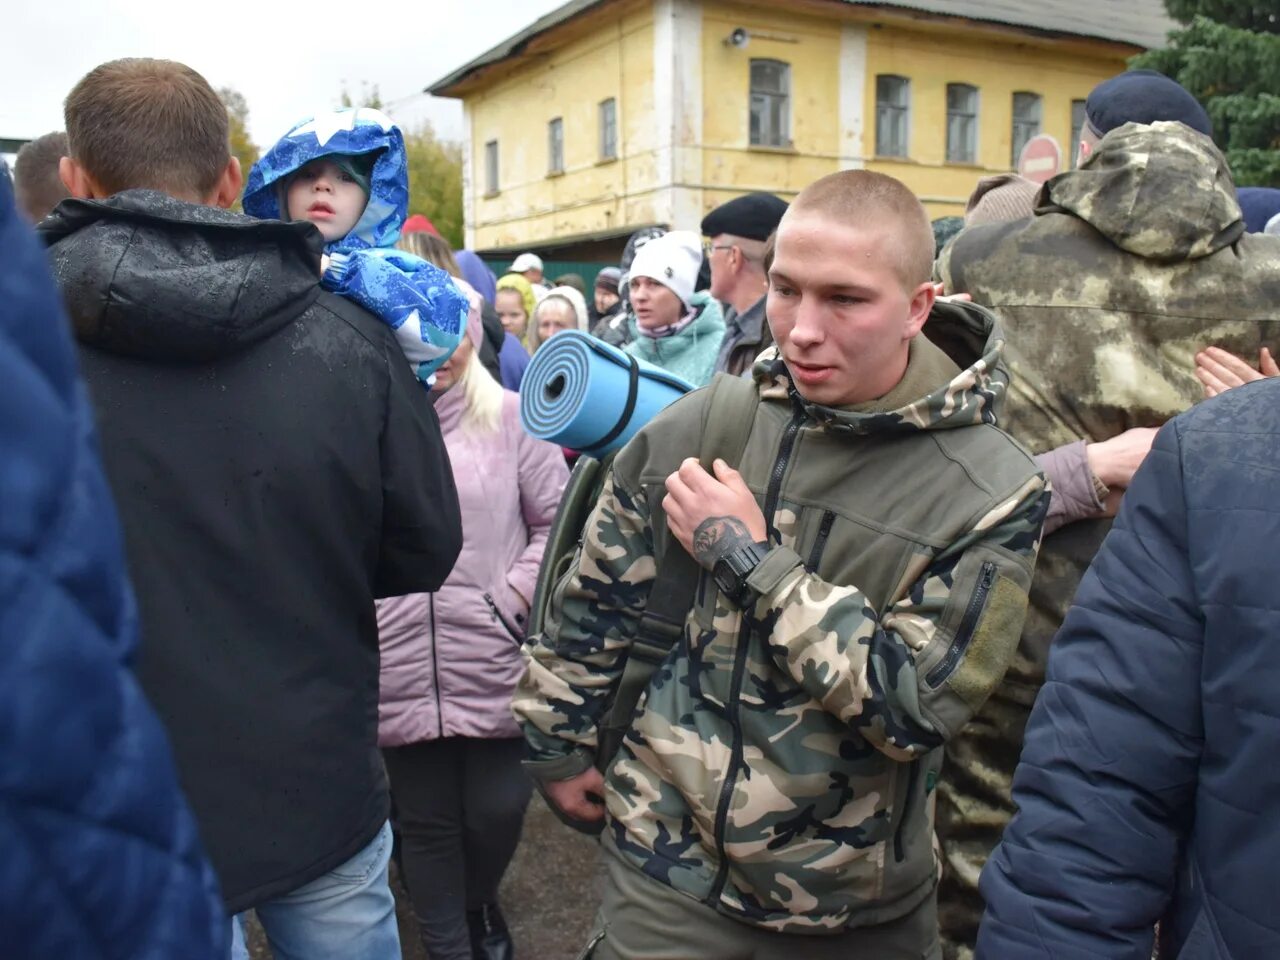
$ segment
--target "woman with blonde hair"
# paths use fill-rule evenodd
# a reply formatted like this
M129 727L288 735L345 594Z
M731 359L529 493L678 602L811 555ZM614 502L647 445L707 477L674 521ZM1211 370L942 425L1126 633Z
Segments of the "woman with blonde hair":
M400 249L417 256L441 268L455 277L462 277L463 275L450 244L440 236L423 230L413 232L403 233L395 246Z
M552 288L535 307L529 327L528 339L529 353L533 353L550 337L563 330L579 330L585 333L589 331L589 321L586 303L582 294L570 285Z
M519 425L519 396L503 389L478 360L476 347L482 337L478 309L473 309L461 345L437 373L432 395L454 474L463 521L463 549L450 575L438 592L380 600L378 607L381 660L379 736L399 820L404 875L426 950L433 960L510 957L510 942L497 902L498 886L515 850L531 786L522 769L523 742L508 705L523 668L520 645L543 549L569 473L557 446L530 438Z

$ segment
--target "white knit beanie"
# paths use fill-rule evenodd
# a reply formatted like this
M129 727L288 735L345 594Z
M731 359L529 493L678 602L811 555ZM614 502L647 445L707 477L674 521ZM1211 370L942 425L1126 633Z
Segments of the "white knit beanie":
M649 241L637 249L628 273L628 282L637 277L647 277L667 287L688 307L691 303L703 256L700 236L692 231L672 231Z

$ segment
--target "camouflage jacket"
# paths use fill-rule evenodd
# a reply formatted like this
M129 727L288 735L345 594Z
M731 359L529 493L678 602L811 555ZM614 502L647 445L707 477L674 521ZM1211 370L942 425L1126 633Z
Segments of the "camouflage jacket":
M1211 141L1179 123L1130 124L1108 134L1085 164L1048 182L1040 194L1034 219L967 228L943 251L938 268L948 292L967 292L998 315L1008 339L1005 354L1012 380L1000 423L1037 455L1080 439L1099 442L1138 426L1157 426L1197 402L1204 394L1193 374L1195 352L1207 345L1219 345L1256 363L1260 346L1280 347L1280 238L1246 234L1226 161ZM943 881L940 916L945 939L973 943L983 906L977 890L978 873L1012 814L1010 792L1025 721L1043 678L1048 649L1082 577L1110 527L1110 520L1090 519L1066 525L1043 539L1020 649L1009 674L964 736L949 744L938 809L938 829L948 869ZM948 957L966 955L947 946Z
M630 731L606 777L606 843L642 872L741 921L780 932L823 933L902 917L932 893L936 882L931 796L944 740L958 731L1003 675L1020 631L1047 493L1031 457L993 424L993 406L1006 387L998 362L1001 340L989 313L968 305L938 305L964 331L945 345L963 367L924 337L916 338L905 378L885 399L850 410L806 405L790 388L774 349L754 366L759 398L739 470L764 507L774 545L749 579L760 598L751 609L738 609L703 573L679 645L655 673ZM669 538L660 508L666 477L699 448L706 390L679 400L643 429L617 457L573 567L555 589L547 631L527 643L528 668L513 703L529 746L534 777L563 780L591 765L598 723L621 670L661 554L680 545Z

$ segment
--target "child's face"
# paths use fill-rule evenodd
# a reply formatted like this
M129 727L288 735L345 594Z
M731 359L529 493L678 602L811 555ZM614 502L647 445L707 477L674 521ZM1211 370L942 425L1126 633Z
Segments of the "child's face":
M304 166L290 179L286 194L287 214L290 220L306 220L316 225L327 242L332 242L346 236L354 227L363 213L368 199L363 189L349 174L328 158L317 158Z
M495 309L505 330L518 338L523 337L528 323L528 317L524 309L524 299L518 291L510 289L499 289L495 297Z

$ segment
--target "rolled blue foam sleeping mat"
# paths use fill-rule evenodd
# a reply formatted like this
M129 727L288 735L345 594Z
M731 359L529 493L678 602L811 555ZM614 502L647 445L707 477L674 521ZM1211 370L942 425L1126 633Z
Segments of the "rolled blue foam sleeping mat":
M686 381L582 332L570 330L555 334L539 348L526 370L520 388L522 425L529 435L600 459L621 448L640 428L674 400L693 389Z

